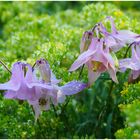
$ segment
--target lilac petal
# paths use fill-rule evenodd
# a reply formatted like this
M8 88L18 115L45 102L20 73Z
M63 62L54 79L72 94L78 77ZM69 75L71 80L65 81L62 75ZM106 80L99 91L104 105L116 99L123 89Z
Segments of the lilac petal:
M72 95L77 93L81 91L87 87L87 84L82 83L78 81L72 81L68 83L61 87L60 88L61 92L65 95Z
M28 88L39 87L41 87L47 89L53 89L52 86L45 83L39 83L38 80L37 82L33 76L32 68L29 64L28 66L27 64L28 70L25 77L25 82Z
M37 60L37 62L36 62L41 75L42 79L47 83L51 81L51 71L50 66L48 62L49 61L47 61L43 59L39 59L41 60Z
M99 42L97 38L93 38L88 50L81 54L75 62L74 62L69 70L69 71L73 71L77 69L84 64L89 61L94 54L98 51L99 47Z
M21 81L23 78L24 73L22 69L22 64L18 62L14 64L12 70L12 75L10 81L6 82L8 83L0 84L0 90L12 90L16 91L20 88L21 84Z
M63 103L65 101L66 97L61 91L60 89L57 94L57 99L58 103Z
M28 100L28 103L32 106L35 113L35 121L37 121L37 118L38 120L40 113L41 115L41 110L39 105L38 100L33 100L35 101L31 100Z
M75 62L74 62L69 70L69 71L73 71L77 69L91 59L91 56L96 52L94 51L89 50L81 54Z
M139 70L140 68L140 63L134 62L133 62L131 58L125 58L127 59L123 59L119 60L119 66L120 70L126 68L128 68L134 70Z
M53 84L57 84L61 82L61 79L56 79L56 77L52 71L51 72L51 83Z
M140 46L136 46L136 52L139 59L140 59Z
M136 62L140 63L140 62L139 52L137 51L139 51L136 45L136 50L134 46L133 45L132 50L132 61L135 62Z
M96 71L98 72L94 72L92 69L88 69L88 81L89 79L88 84L90 87L93 83L94 82L97 80L101 73L102 72Z
M118 51L123 47L124 47L125 44L121 42L118 43L114 37L110 36L109 36L105 38L106 47L107 45L113 52L117 52Z
M90 31L86 31L86 33L85 31L81 40L80 47L80 53L82 53L87 50L92 40L93 34L94 33Z
M5 92L4 97L8 99L12 99L16 98L16 93L17 95L16 91L7 90L9 91Z
M115 83L119 83L116 76L116 72L113 68L109 68L108 71L108 72L110 75L110 76Z
M94 83L92 82L95 82L100 75L101 74L101 70L100 72L99 70L95 72L93 71L94 63L93 65L91 61L90 60L87 64L88 68L88 86L90 86Z
M108 19L110 21L111 25L111 30L113 34L116 34L118 32L115 26L115 25L114 21L112 17L108 17L105 19Z
M110 35L110 34L102 23L101 22L99 23L101 32L106 36L106 37Z
M140 70L136 71L132 71L132 75L133 79L137 79L140 75Z
M35 89L33 88L29 88L23 83L21 87L16 93L16 98L20 99L21 100L25 100L32 99L34 97Z
M44 88L50 90L54 89L53 88L51 85L44 83L33 82L31 83L27 83L25 84L29 87L27 88L39 87Z
M136 37L138 34L135 33L128 30L120 30L119 30L117 35L116 33L116 37L123 41L124 43L128 43L129 44L135 41Z

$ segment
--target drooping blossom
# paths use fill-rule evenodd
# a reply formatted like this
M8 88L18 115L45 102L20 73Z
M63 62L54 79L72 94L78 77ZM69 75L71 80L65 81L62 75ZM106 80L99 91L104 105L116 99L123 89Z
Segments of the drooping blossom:
M85 88L86 88L87 84L82 83L78 81L72 81L68 83L63 86L59 86L58 84L60 81L56 79L55 75L53 74L47 61L43 59L41 59L36 61L36 67L33 72L35 77L44 83L48 84L52 87L51 89L47 89L40 87L35 87L35 92L36 98L33 100L28 100L29 104L33 105L34 111L35 109L35 112L36 120L40 114L42 110L49 110L50 108L50 104L57 105L58 103L62 103L64 102L66 97L64 96L72 95L77 93L81 91ZM35 76L38 70L39 74L40 72L40 77Z
M109 20L111 25L111 32L108 32L104 25L101 22L99 23L98 24L99 31L103 34L106 41L107 43L108 41L107 46L109 47L113 50L112 51L116 52L118 51L127 44L130 44L135 41L135 40L138 36L139 35L131 31L127 30L117 30L113 19L112 17L107 17L106 20Z
M11 78L7 83L1 84L0 85L0 90L7 90L6 94L5 92L5 97L7 98L11 98L11 99L13 98L22 100L33 99L34 97L35 88L33 87L40 87L44 88L51 89L51 86L46 84L44 84L40 82L35 80L32 73L32 68L29 64L25 64L21 62L16 62L13 66L12 70L12 74ZM25 69L28 68L27 72L25 74Z
M93 35L93 32L91 31L85 31L82 37L80 45L80 53L82 53L87 50L89 46L91 43Z
M13 66L11 79L6 83L2 84L0 84L0 90L6 90L5 97L11 99L27 100L33 107L35 112L36 120L40 114L42 110L47 110L51 107L50 106L51 103L55 105L64 102L65 98L65 96L75 94L83 90L87 85L78 81L72 81L68 83L63 86L58 86L59 81L61 80L56 79L55 75L53 74L47 61L43 59L41 59L36 61L36 68L32 68L31 65L20 62L16 62ZM36 73L38 68L39 73Z
M99 39L95 37L93 37L90 45L89 46L88 50L82 53L78 58L72 65L69 71L73 71L77 69L85 63L88 68L88 75L89 81L89 85L90 87L95 80L100 76L100 74L106 71L108 71L113 81L118 82L116 76L117 68L117 62L115 58L111 53L109 48L106 45L106 41L105 43L104 39Z
M91 85L100 75L102 73L107 71L114 82L118 83L117 76L116 78L116 73L118 70L119 62L118 64L118 59L116 56L115 52L119 51L120 49L130 43L134 42L139 35L128 30L117 30L113 19L112 17L108 17L104 20L107 21L107 19L110 23L111 27L111 31L109 32L102 22L97 23L92 30L88 31L86 31L83 35L80 47L80 51L81 53L77 60L73 63L70 69L70 71L73 71L85 64L88 68L89 85L91 86Z
M131 48L131 58L129 58L121 59L119 62L119 67L122 72L126 71L126 69L130 69L132 70L131 75L131 76L133 80L138 78L140 74L140 41L136 41L132 43Z

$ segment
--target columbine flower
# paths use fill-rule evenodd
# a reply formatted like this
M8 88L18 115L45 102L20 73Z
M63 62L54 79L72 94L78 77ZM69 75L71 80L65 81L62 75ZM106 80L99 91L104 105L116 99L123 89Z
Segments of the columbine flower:
M91 31L85 31L81 40L80 49L81 54L82 53L87 50L89 46L91 43L93 35L93 32Z
M29 64L25 64L20 62L16 62L13 66L12 70L12 74L11 78L7 83L1 84L0 85L0 90L7 90L6 94L5 95L6 98L14 98L22 100L32 99L34 98L35 88L33 87L40 87L44 88L51 89L51 86L50 86L46 84L42 84L42 83L35 80L33 76L32 69L32 68ZM26 66L28 69L26 73L25 74L25 70Z
M77 69L85 63L88 68L89 86L100 76L100 74L106 71L108 71L111 77L116 83L118 82L116 76L116 71L117 61L116 57L112 56L110 50L106 44L104 39L101 39L95 38L93 36L92 41L88 49L88 50L81 54L78 58L72 65L69 71L73 71Z
M39 78L36 76L35 78L40 81L41 81L46 84L48 84L52 87L51 89L47 89L40 87L35 87L35 99L33 100L28 100L29 104L33 105L35 112L36 119L38 118L42 110L48 110L50 107L51 102L52 104L57 105L59 103L60 103L64 102L66 94L67 95L72 95L77 93L83 90L87 85L83 83L76 81L72 81L68 83L63 86L58 86L57 84L59 80L57 80L51 70L49 65L47 61L43 59L41 59L36 61L36 65L37 65L34 69L34 77L37 73L37 70L40 74L40 78Z
M126 45L126 44L130 44L135 41L135 40L138 36L139 35L135 33L128 30L117 30L112 17L107 17L106 20L109 20L111 24L111 33L107 31L107 30L102 23L99 23L98 25L99 31L103 34L106 41L107 42L109 42L108 47L109 47L115 52L116 52Z
M131 69L132 71L131 75L132 79L137 79L139 77L140 73L140 41L135 41L137 42L133 42L131 46L132 54L131 58L126 58L119 61L119 67L122 72L123 72L127 69Z

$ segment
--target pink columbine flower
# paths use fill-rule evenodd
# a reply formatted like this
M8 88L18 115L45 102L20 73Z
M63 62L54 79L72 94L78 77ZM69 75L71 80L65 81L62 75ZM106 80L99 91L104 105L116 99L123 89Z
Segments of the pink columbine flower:
M117 64L116 57L114 57L113 52L110 52L110 50L108 46L106 46L106 43L104 39L100 39L93 37L90 45L87 51L83 52L78 58L72 65L69 71L73 71L77 69L85 63L88 68L88 74L89 82L89 86L91 86L94 81L100 76L100 74L106 71L108 71L113 81L116 81L114 82L118 83L118 81L116 77L116 73L117 69L116 68Z

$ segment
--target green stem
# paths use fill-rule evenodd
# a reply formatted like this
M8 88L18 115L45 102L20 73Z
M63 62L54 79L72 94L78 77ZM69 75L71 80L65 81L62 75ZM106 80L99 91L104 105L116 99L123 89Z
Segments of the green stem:
M11 75L12 73L6 65L0 60L0 62Z
M80 71L78 79L81 79L81 74L82 76L83 69L85 65L86 64L83 64L80 70Z

